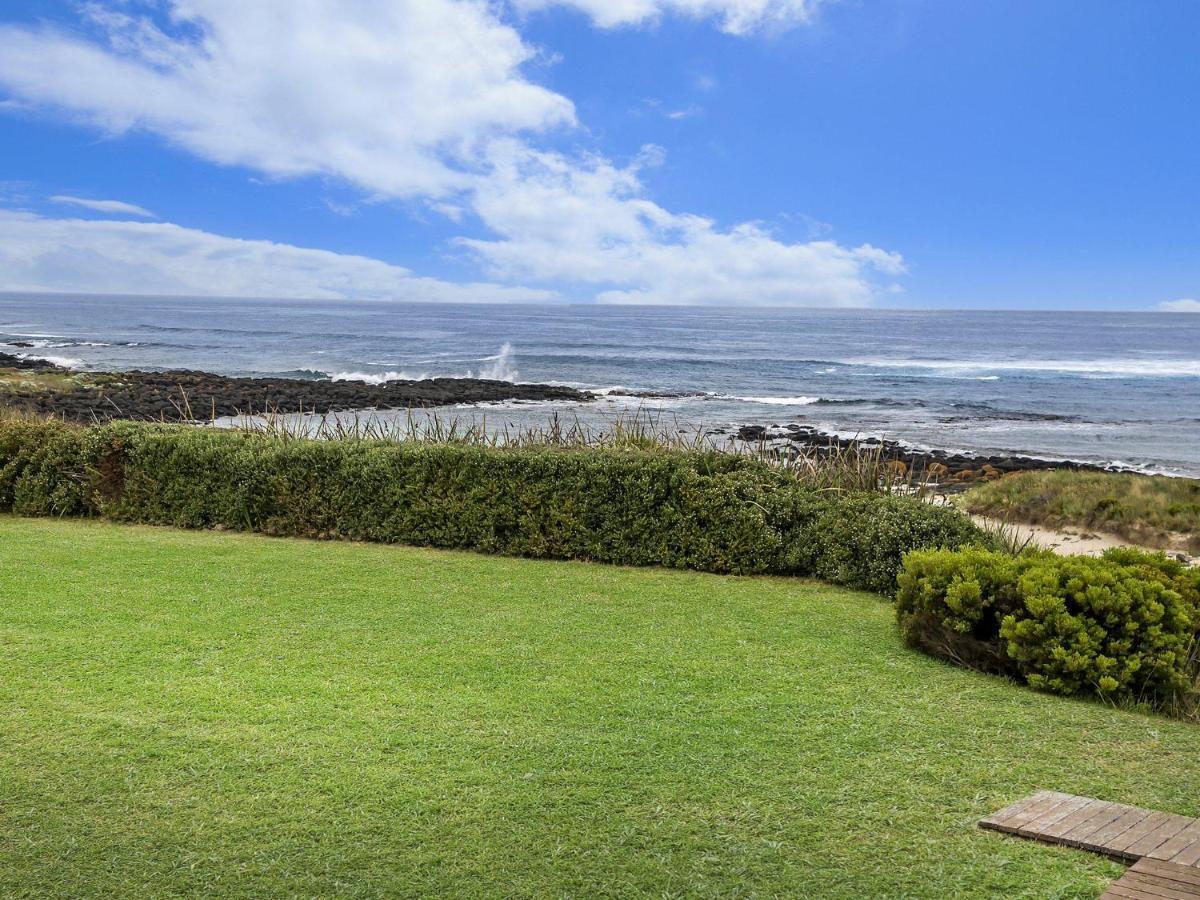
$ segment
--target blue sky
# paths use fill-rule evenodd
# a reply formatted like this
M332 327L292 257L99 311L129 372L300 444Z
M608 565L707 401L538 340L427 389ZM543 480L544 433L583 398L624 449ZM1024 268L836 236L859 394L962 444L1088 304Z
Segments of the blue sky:
M459 0L319 0L303 5L264 0L248 13L234 0L37 2L0 12L0 289L608 302L1147 309L1200 296L1200 2L1179 0L519 0L487 4ZM98 199L137 206L92 208Z

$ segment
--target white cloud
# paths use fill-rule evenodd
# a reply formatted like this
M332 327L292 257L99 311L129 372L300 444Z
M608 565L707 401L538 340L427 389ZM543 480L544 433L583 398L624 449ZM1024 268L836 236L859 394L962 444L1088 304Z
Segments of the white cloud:
M497 279L550 284L570 296L616 302L828 305L866 305L880 292L875 276L903 272L901 257L870 246L846 247L826 239L789 244L753 221L725 228L704 217L669 211L647 198L640 173L663 160L665 150L649 146L632 164L621 166L604 157L543 151L533 144L544 131L576 125L571 101L530 81L522 71L539 56L486 0L123 0L84 6L102 40L42 27L0 26L0 86L25 104L69 115L112 133L138 129L157 134L207 161L248 167L269 177L329 176L357 187L367 199L417 199L452 221L485 228L488 235L459 241ZM638 23L666 12L717 18L724 29L735 32L807 21L819 0L568 0L605 24ZM291 275L259 292L293 295L312 289L378 294L409 273L376 261L330 255L355 273L333 284L296 274L304 266L288 247ZM81 264L78 251L63 255L64 276L54 276L49 250L38 256L45 285L71 281ZM135 241L105 243L103 256L127 276L137 259ZM154 282L170 281L162 233L143 250ZM153 6L168 9L172 24L164 31L135 11ZM171 292L218 289L188 270ZM223 293L244 293L254 280L243 280L244 266L232 273ZM235 259L261 258L264 244L237 241ZM194 240L177 264L205 256Z
M147 19L121 11L138 5L123 3L109 10L88 5L93 24L105 31L107 46L52 29L0 25L0 84L18 100L59 109L114 134L139 129L156 133L199 156L218 163L247 166L275 176L332 175L386 196L441 196L464 187L480 146L491 137L574 123L571 101L525 79L520 70L536 53L481 0L310 0L301 4L285 0L169 0L175 25L199 30L200 37L164 34Z
M1159 303L1157 309L1164 312L1181 312L1200 313L1200 300L1194 299L1180 299L1173 301L1166 301Z
M639 171L661 161L661 148L650 148L624 169L598 157L582 163L511 142L493 148L493 173L477 187L473 204L483 220L499 237L494 240L466 239L459 242L479 256L494 276L507 279L583 282L597 287L599 301L618 303L838 306L868 306L875 294L872 271L894 276L905 272L902 257L868 245L850 249L828 240L794 243L779 241L758 223L746 223L724 230L700 216L673 214L642 196Z
M526 11L557 5L572 7L588 15L596 25L605 28L627 25L639 25L655 21L668 14L699 18L715 18L725 32L740 35L763 29L792 27L811 21L826 0L514 0L516 6Z
M234 239L172 224L106 220L51 219L24 212L0 210L0 288L5 290L328 299L341 298L453 302L542 301L556 298L552 292L477 283L461 284L414 276L409 270L374 259L259 240Z
M56 195L49 198L52 202L83 207L98 212L120 215L131 215L146 218L158 218L156 214L138 205L116 200L97 200L66 195Z

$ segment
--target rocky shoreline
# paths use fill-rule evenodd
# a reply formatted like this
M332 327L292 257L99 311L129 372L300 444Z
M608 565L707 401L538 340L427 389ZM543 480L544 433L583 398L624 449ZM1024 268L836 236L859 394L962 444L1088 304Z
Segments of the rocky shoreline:
M333 381L310 379L234 377L189 370L158 372L80 372L32 358L0 353L0 371L13 370L22 376L0 387L0 406L77 422L114 419L189 421L267 413L325 413L372 409L427 408L460 404L507 401L590 401L594 395L568 387L468 378L438 378L423 380L396 380L377 385L361 381Z
M917 449L897 441L838 437L809 426L793 423L783 426L745 425L734 429L714 431L713 435L733 437L741 442L776 449L781 453L831 455L847 452L877 452L887 464L892 465L899 477L910 477L916 481L936 482L941 489L949 492L963 490L980 481L992 480L1014 472L1055 469L1086 471L1117 471L1117 469L1068 460L1053 460L1015 454L991 455Z
M269 413L327 413L436 407L504 401L547 401L590 402L598 395L569 387L471 378L440 378L374 383L297 378L225 376L194 370L105 372L72 370L35 357L0 353L0 407L82 423L115 419L194 421ZM897 441L838 437L808 425L793 423L785 425L745 425L711 430L710 437L760 446L794 456L865 451L877 453L903 477L922 482L933 482L946 492L966 489L972 484L1014 472L1051 469L1103 471L1104 467L1067 460L1054 460L1021 455L988 455L917 449ZM616 395L658 398L676 395L649 392L612 391Z

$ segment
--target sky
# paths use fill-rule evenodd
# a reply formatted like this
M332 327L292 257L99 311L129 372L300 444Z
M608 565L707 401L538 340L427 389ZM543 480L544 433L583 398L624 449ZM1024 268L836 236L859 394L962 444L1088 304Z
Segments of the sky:
M0 3L0 290L416 300L936 308L1151 309L1200 312L1200 2L1193 0L533 0L6 0Z

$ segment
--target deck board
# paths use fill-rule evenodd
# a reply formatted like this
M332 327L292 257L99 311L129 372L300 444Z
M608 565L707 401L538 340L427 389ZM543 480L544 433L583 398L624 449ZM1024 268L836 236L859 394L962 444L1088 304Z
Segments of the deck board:
M1109 887L1102 897L1126 900L1200 900L1200 819L1052 791L1039 791L1014 803L979 821L981 827L1015 836L1087 850L1134 863L1126 873Z
M1120 898L1124 900L1197 900L1200 896L1200 868L1180 865L1144 858L1136 863L1102 895L1101 900L1108 898Z
M979 821L980 827L1040 841L1076 847L1127 861L1136 861L1146 857L1183 866L1200 868L1200 819L1191 818L1102 800L1050 791L1038 791Z

